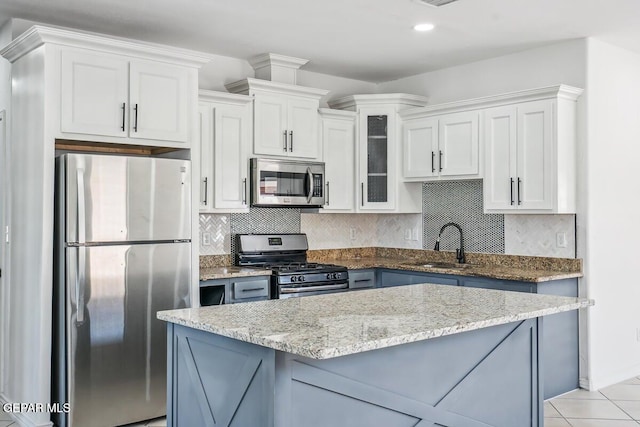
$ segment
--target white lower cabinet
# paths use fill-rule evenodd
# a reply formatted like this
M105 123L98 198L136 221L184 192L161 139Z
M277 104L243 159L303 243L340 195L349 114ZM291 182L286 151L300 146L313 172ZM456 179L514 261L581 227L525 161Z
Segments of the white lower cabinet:
M201 175L201 189L200 212L245 212L249 210L248 193L248 160L250 155L252 134L252 98L248 96L201 90L199 107L201 136L200 147Z
M325 167L325 206L319 212L354 212L355 196L355 136L356 114L352 112L327 109L320 109L321 125L321 137Z

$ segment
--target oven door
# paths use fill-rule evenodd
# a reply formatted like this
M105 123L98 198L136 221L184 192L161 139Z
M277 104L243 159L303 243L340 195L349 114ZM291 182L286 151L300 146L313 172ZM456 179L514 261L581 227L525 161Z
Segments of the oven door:
M348 286L348 282L340 283L310 285L299 286L293 285L282 285L278 286L278 299L284 299L294 297L328 294L333 293L345 292L349 291Z
M287 206L320 207L324 205L324 163L286 161L254 158L251 162L251 187L252 205L265 207L274 206Z

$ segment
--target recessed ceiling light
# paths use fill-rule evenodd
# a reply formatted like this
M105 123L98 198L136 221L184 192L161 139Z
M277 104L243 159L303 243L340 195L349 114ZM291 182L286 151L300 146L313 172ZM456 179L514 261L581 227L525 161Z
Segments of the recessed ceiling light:
M435 28L434 24L428 23L421 23L423 24L418 24L414 26L414 30L422 32L429 31L433 30Z

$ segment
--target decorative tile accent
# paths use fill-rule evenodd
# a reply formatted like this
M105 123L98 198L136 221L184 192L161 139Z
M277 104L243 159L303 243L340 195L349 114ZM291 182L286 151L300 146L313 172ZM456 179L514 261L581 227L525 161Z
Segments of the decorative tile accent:
M575 225L575 215L504 215L505 243L505 254L571 258L575 257L575 238L576 234ZM567 247L561 248L556 246L556 235L561 232L565 233L567 240Z
M225 214L201 214L199 217L199 239L200 255L215 255L228 254L230 251L230 224L229 215ZM210 240L208 245L204 244L206 240Z
M465 250L471 252L504 253L505 244L504 237L504 214L483 214L483 193L481 180L471 180L467 181L423 183L423 248L432 250L441 227L448 222L455 222L461 226L464 234ZM443 234L440 246L441 250L454 250L459 247L459 233L454 228L449 228Z
M231 236L230 253L233 255L237 254L235 238L235 234L244 234L253 233L257 234L272 233L300 233L300 209L292 208L264 208L252 207L248 213L234 213L230 214L231 222L230 230Z
M306 233L308 237L310 249L328 249L374 247L391 247L421 249L422 227L421 214L392 215L388 214L303 214L301 220L301 232ZM413 237L417 240L405 240L405 233L408 229ZM351 240L351 230L354 230L354 238Z

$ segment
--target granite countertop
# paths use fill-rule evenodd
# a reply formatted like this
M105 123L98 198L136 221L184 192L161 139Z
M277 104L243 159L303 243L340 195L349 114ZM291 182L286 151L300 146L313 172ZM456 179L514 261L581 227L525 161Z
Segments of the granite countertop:
M239 277L262 276L268 276L272 274L270 269L242 267L234 266L228 265L230 266L210 267L201 267L199 273L200 279L201 281L208 280L221 279Z
M407 285L407 286L294 298L158 312L159 319L285 352L316 359L326 359L463 332L586 307L594 303L589 300L576 298L428 284Z
M581 272L570 272L545 269L535 269L524 267L495 265L487 264L475 264L469 263L463 268L426 267L429 261L419 261L396 258L380 257L365 257L357 259L338 259L330 261L335 264L344 266L350 269L382 268L431 273L483 277L506 280L511 280L529 282L542 282L570 278L583 277Z

